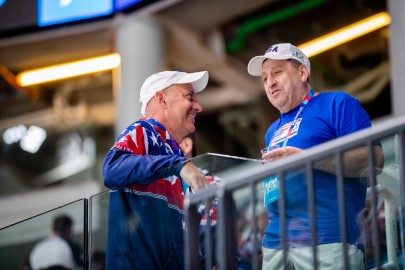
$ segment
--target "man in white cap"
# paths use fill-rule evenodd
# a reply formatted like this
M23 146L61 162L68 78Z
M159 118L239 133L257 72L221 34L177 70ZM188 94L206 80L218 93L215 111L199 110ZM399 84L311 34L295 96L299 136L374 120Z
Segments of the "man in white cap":
M181 150L179 145L184 137L195 131L195 120L197 113L201 112L202 108L195 94L204 90L208 82L208 72L204 71L192 73L173 71L164 71L152 75L145 80L140 92L141 112L144 117L130 125L118 138L113 146L106 155L103 166L104 184L110 191L106 269L184 269L184 254L183 231L185 227L183 207L184 193L184 187L188 186L195 190L208 186L207 180L203 173L191 163L187 163L187 158Z
M317 93L310 87L309 80L311 69L310 61L303 52L290 43L282 43L271 46L263 55L253 57L248 64L248 73L254 76L261 76L266 94L271 104L280 111L280 118L270 125L265 135L266 148L271 149L275 146L279 147L262 155L265 160L277 160L298 153L317 145L371 126L370 118L356 99L343 92ZM333 159L317 163L314 172L314 191L315 195L316 235L315 243L317 247L318 269L344 269L343 245L340 233L336 175L336 166ZM306 176L302 173L288 173L285 180L287 248L288 246L287 268L296 269L314 269L313 263L311 227L311 218L309 214ZM367 168L367 148L359 148L344 154L344 183L346 230L347 234L346 243L351 269L364 269L364 247L360 238L361 226L355 222L365 206L366 185L359 178L361 171ZM263 237L263 269L284 269L282 234L284 228L280 228L281 215L278 210L278 202L279 194L277 178L265 179L264 203L267 207L270 222ZM377 142L374 147L375 167L380 170L384 163L381 145Z

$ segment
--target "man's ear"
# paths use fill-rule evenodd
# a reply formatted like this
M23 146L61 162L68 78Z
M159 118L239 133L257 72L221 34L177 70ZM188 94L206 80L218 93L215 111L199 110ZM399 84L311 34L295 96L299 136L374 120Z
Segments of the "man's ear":
M307 80L309 76L307 68L304 64L301 64L300 68L299 66L299 72L301 79L303 82L307 81Z
M156 92L154 97L156 101L156 102L159 106L163 106L163 108L167 108L166 95L163 91L158 91L157 94Z

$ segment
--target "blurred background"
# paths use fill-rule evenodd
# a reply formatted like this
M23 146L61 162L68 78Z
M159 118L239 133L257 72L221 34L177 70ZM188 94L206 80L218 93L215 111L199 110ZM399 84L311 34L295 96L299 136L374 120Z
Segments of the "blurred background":
M209 71L210 77L208 88L198 96L204 111L198 115L196 122L197 154L211 152L259 159L261 149L264 145L264 134L269 124L278 117L278 112L267 101L260 78L249 76L246 69L247 63L253 56L262 55L269 46L276 43L289 42L299 46L381 13L389 17L386 1L382 0L189 0L120 1L32 0L1 0L0 5L0 201L0 228L68 202L104 191L101 166L104 156L121 130L140 117L139 90L144 80L151 74L162 70ZM342 90L358 98L374 122L381 121L393 114L389 46L389 22L375 30L309 57L312 65L310 84L318 92ZM97 57L112 57L112 64L104 69L89 72L49 81L23 81L25 72L57 65L92 59ZM63 76L71 71L62 71Z

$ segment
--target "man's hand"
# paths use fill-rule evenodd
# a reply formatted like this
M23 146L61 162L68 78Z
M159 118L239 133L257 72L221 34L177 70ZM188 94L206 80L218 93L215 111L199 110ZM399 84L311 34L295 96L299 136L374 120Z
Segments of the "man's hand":
M274 161L292 155L305 151L299 148L288 146L280 148L279 148L272 150L262 155L262 158L267 161Z
M180 177L195 191L204 187L207 187L209 184L205 176L195 165L190 162L187 162L182 168L180 172Z

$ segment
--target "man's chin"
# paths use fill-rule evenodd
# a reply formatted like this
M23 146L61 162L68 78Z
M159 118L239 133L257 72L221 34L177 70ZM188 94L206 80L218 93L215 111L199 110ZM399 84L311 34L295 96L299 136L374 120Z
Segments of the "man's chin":
M194 125L190 125L187 130L188 130L189 133L193 133L195 130L195 125L193 124Z

